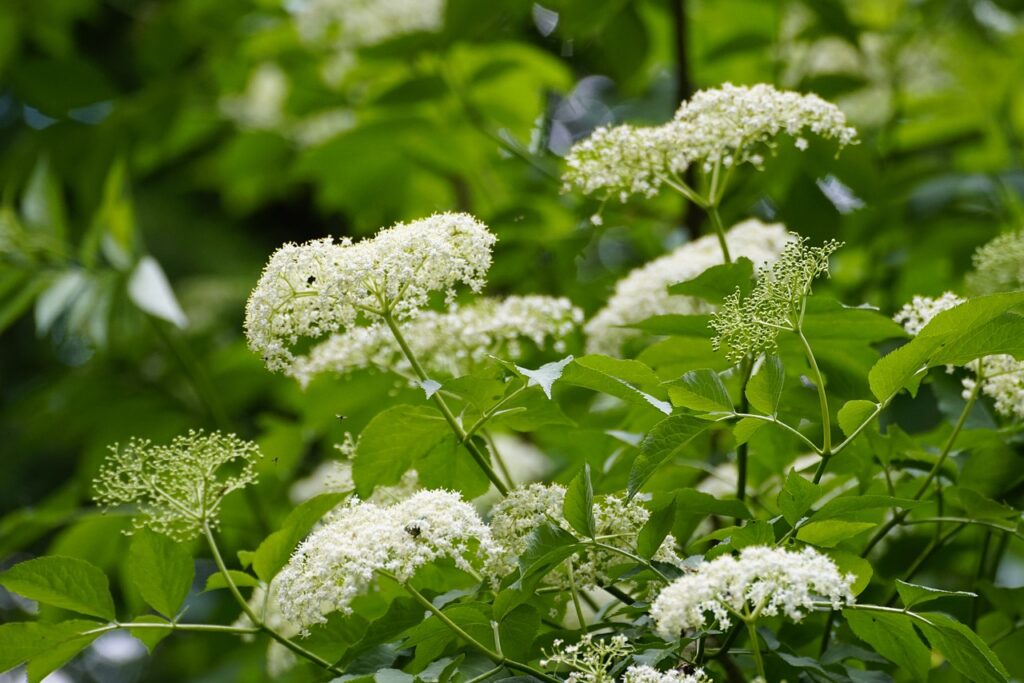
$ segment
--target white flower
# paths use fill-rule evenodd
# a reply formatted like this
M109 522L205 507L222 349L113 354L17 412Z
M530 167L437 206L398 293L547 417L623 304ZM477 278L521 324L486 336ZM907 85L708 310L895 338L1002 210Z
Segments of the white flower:
M596 637L591 633L585 633L579 642L567 645L561 640L554 640L553 651L540 661L541 667L565 666L570 672L566 679L568 683L614 683L614 677L611 672L617 662L630 654L633 650L624 634L616 634L606 638Z
M718 88L701 91L682 104L671 122L655 127L620 126L599 128L588 138L573 146L566 158L567 168L563 176L563 191L577 189L585 194L619 198L623 203L630 195L655 196L664 184L673 184L690 165L696 164L706 172L748 163L760 169L766 152L775 152L777 136L784 133L794 138L796 148L807 148L806 133L837 141L841 147L855 142L856 130L846 125L846 117L837 107L816 96L778 90L769 85L737 86L727 83Z
M665 672L659 671L647 665L631 666L625 671L622 679L623 683L711 683L711 679L706 675L703 669L697 668L691 673L687 673L677 670L672 670Z
M493 539L500 552L495 557L490 571L498 577L507 575L516 569L517 558L528 548L530 533L548 521L568 531L572 531L562 512L566 489L559 484L534 484L513 490L493 508L490 522ZM649 512L635 500L627 501L616 494L596 498L594 505L595 525L599 536L606 537L601 541L627 551L634 548L637 535L649 517ZM570 584L569 562L573 573L572 581L579 588L588 589L610 580L610 573L617 566L630 561L614 551L599 549L588 549L574 555L554 574L548 576L546 581L568 588ZM655 560L681 565L682 561L674 551L675 539L669 534L654 555Z
M711 305L698 298L668 294L667 286L694 278L710 267L722 263L722 252L716 236L709 235L684 244L672 252L634 270L618 282L606 306L585 325L588 352L618 355L626 341L641 335L641 331L625 327L655 315L707 313L714 309ZM781 224L765 224L755 219L749 219L734 226L727 232L726 239L733 258L748 257L757 268L773 262L793 238Z
M1001 235L979 248L973 256L974 269L967 277L967 286L970 291L981 294L1018 290L1024 288L1024 230Z
M402 333L414 354L430 375L463 376L491 355L510 360L518 360L525 352L524 341L542 349L549 343L559 353L564 352L566 340L582 322L582 312L566 298L536 296L512 296L502 300L483 298L464 306L453 306L446 312L422 311L416 318L401 325ZM296 358L287 372L305 385L319 374L328 372L342 374L363 368L372 367L409 376L412 369L390 330L381 322L365 327L352 328L343 333L334 335L312 349L308 355Z
M304 627L326 621L325 615L335 611L350 613L352 600L366 591L379 571L387 572L401 581L409 581L419 568L439 558L449 558L461 569L471 573L492 559L494 548L490 531L471 505L463 501L458 493L440 490L422 491L395 505L385 506L355 500L331 513L324 524L299 545L288 564L275 579L278 585L278 606L285 618Z
M426 305L432 292L443 292L450 302L459 283L479 292L491 263L491 248L497 238L469 214L446 213L381 230L374 238L355 242L346 238L337 243L328 237L299 245L287 244L273 254L247 304L245 326L250 348L261 355L270 370L287 371L294 359L291 348L302 338L318 338L367 321L376 322L384 311L399 319L409 319Z
M94 482L96 502L106 508L129 504L135 505L138 511L132 520L135 529L146 527L180 541L190 540L199 534L205 525L216 528L221 503L228 494L255 482L257 478L254 463L261 455L256 444L216 432L207 434L201 431L190 431L187 435L176 437L169 445L153 445L149 440L133 439L124 447L113 445Z
M676 580L661 592L652 605L651 612L659 633L667 639L676 639L684 630L705 628L716 622L723 628L728 628L736 617L745 619L782 614L794 621L800 621L816 601L828 601L835 610L853 601L851 587L855 577L851 574L842 575L832 560L809 547L797 552L765 546L751 546L741 550L739 556L725 555L699 565L695 571Z
M963 391L962 395L965 400L975 391L980 366L982 381L981 393L993 400L996 411L1006 418L1024 419L1024 363L1010 355L988 355L981 359L968 363L965 367L977 376L962 378ZM936 315L959 305L966 300L951 292L946 292L938 298L916 296L892 318L902 325L908 333L916 336Z

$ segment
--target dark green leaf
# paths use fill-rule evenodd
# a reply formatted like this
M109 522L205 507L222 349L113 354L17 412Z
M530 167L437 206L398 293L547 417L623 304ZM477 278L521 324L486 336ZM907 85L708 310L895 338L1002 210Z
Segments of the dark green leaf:
M167 617L173 618L190 590L194 574L193 559L185 546L161 534L143 531L135 535L129 549L127 565L130 577L145 601L158 612Z
M787 522L793 527L823 494L821 487L808 480L794 471L790 471L784 485L777 498L777 503Z
M897 591L906 609L938 599L950 597L960 597L977 598L977 594L963 591L947 591L897 580L896 585Z
M1004 683L1010 679L1005 667L995 654L979 636L966 626L944 614L938 613L925 613L920 615L929 621L930 625L917 622L918 626L932 645L943 654L955 670L974 683Z
M709 268L695 278L672 285L668 289L671 294L684 295L700 298L715 304L720 304L727 297L733 294L739 289L741 294L745 297L751 291L753 284L754 265L747 257L741 257L730 263L719 264Z
M677 454L691 441L710 427L711 423L689 415L676 415L664 419L651 430L640 444L641 453L634 462L629 477L628 494L631 499L660 465Z
M698 369L687 373L669 385L668 392L673 405L703 412L733 412L733 404L726 388L717 373L710 369Z
M450 429L440 414L431 407L400 405L382 411L373 418L360 435L353 463L353 475L359 496L368 497L376 486L395 484L399 482L403 474L413 468L415 461L426 455L446 436L451 434Z
M905 671L916 681L927 681L931 658L929 649L922 641L914 629L912 619L909 615L892 612L874 612L845 609L843 615L855 635Z
M596 526L593 508L594 497L589 463L584 463L583 469L576 475L567 488L563 504L563 515L572 528L585 536L592 538L596 535Z
M652 511L647 521L641 529L638 535L636 544L637 552L640 556L649 559L656 553L671 530L675 520L677 503L674 496L669 503L656 510Z
M19 563L0 575L0 584L9 590L22 596L42 603L113 621L116 615L107 577L101 570L88 562L77 558L58 556L47 556Z

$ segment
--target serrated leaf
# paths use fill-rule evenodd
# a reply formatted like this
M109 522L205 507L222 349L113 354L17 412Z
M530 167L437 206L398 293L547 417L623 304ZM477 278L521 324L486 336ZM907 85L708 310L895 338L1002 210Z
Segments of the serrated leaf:
M822 495L821 487L809 481L794 471L790 471L784 485L777 498L777 503L784 518L791 526L795 525Z
M656 553L670 532L675 520L677 504L675 497L668 504L651 512L647 521L641 529L638 535L636 544L637 552L640 556L649 559Z
M634 405L654 409L667 415L671 413L671 405L660 397L665 395L659 378L649 367L640 361L619 359L596 355L589 355L576 359L567 366L562 376L562 381L620 398Z
M346 494L329 493L320 495L304 502L291 512L280 529L272 533L264 539L255 551L239 551L239 560L246 566L251 565L257 576L266 583L270 582L281 568L286 564L296 546L309 532L317 521L345 498Z
M376 486L396 484L418 459L429 453L442 439L451 434L450 429L438 411L428 406L399 405L387 409L379 413L369 422L360 435L353 460L352 471L358 494L364 498L368 497Z
M128 570L130 578L145 601L158 612L168 618L173 618L184 601L191 587L194 574L194 562L186 547L161 534L143 531L136 534L132 540L128 554Z
M103 625L96 622L84 620L71 620L57 623L31 622L17 622L0 624L0 672L6 671L78 637L82 634Z
M906 609L938 599L950 597L959 597L978 598L977 594L964 591L948 591L910 583L897 579L896 589Z
M46 604L113 621L116 617L113 599L110 593L108 577L101 570L88 562L77 558L58 556L47 556L18 563L0 575L0 584L9 590L22 596Z
M570 355L561 360L547 363L534 370L516 366L519 372L528 379L528 386L539 386L549 400L552 398L552 389L554 382L561 378L566 367L570 363L575 359Z
M934 648L940 651L954 669L974 683L1004 683L1009 680L1009 675L1005 667L984 641L965 625L944 614L938 613L924 613L920 615L931 624L916 623Z
M593 507L594 497L589 463L584 463L584 467L574 478L567 487L563 503L563 515L572 528L585 536L592 538L596 535L596 526Z
M754 269L752 261L745 257L739 257L733 262L720 264L710 267L695 278L669 286L668 290L670 294L696 297L715 304L720 304L727 297L739 290L742 296L746 296L752 290Z
M734 438L738 446L749 442L758 431L768 423L764 420L746 417L741 419L735 423L732 430Z
M653 427L640 444L641 452L634 462L630 472L628 486L628 497L632 498L661 464L681 451L695 438L709 428L713 424L690 415L676 415L664 419Z
M785 372L781 359L776 355L766 355L757 372L752 376L747 384L745 395L750 405L759 411L772 416L776 415L784 384Z
M668 392L673 405L703 412L733 412L733 403L724 384L715 370L707 369L698 369L686 373L679 379L669 384Z
M845 609L843 615L855 635L906 672L916 681L923 682L927 680L931 657L929 649L922 641L913 627L912 616L897 613L860 611L853 609Z
M862 400L852 400L845 403L838 412L837 417L839 425L843 433L848 437L877 411L878 405L872 401Z

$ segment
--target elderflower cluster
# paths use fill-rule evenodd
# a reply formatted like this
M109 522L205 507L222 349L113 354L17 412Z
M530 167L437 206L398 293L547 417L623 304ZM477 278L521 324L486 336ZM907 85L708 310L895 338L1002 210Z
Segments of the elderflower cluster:
M836 140L841 147L855 142L857 132L846 124L845 115L835 106L817 96L777 90L770 85L740 86L725 83L721 87L698 92L688 101L681 104L672 121L655 127L620 126L599 128L589 137L573 146L566 158L567 168L563 176L563 192L577 189L585 194L607 198L617 196L623 203L632 195L655 196L664 184L674 185L690 165L696 165L706 173L747 163L761 169L766 153L773 153L777 146L776 137L784 133L794 138L796 148L807 149L806 133Z
M667 289L670 285L696 277L709 268L722 262L722 252L716 237L708 235L684 244L672 252L632 271L617 283L614 292L605 306L585 326L588 352L619 355L625 342L640 335L640 331L627 327L656 315L709 313L713 306L699 298L669 294ZM750 219L733 226L726 234L726 240L731 254L735 257L747 257L759 268L774 261L792 237L781 224L765 224L755 219Z
M441 490L424 490L391 507L355 500L331 513L324 523L299 545L289 562L276 578L278 607L285 618L303 628L326 621L326 615L335 611L350 613L352 601L368 589L378 572L385 572L404 582L412 578L419 568L439 558L450 558L460 569L472 573L490 561L495 552L490 531L473 508L458 493Z
M724 300L719 310L712 314L709 324L716 333L712 346L717 350L724 346L731 361L738 362L748 356L754 356L776 350L778 331L797 329L804 300L811 292L813 281L820 275L828 275L829 257L843 244L832 239L819 247L808 246L807 240L794 234L795 240L788 243L775 263L760 270L757 284L748 296L742 296L739 289Z
M464 306L453 306L446 312L423 311L414 319L402 325L402 332L413 354L431 375L462 376L491 355L516 361L525 353L524 340L542 349L548 341L559 354L565 351L567 339L582 322L583 313L567 299L535 295L531 296L512 296L502 300L483 298ZM353 328L342 334L335 334L311 350L308 355L296 358L287 372L305 386L317 375L327 372L342 374L359 369L371 367L411 376L412 368L394 336L384 323L379 322L366 327Z
M855 577L851 574L843 575L832 560L809 547L797 552L784 549L764 546L751 546L741 550L739 556L725 555L699 565L695 571L677 579L662 591L652 604L651 613L659 633L667 639L676 639L684 630L705 628L716 621L721 628L729 628L734 617L746 620L781 614L794 621L800 621L816 601L828 601L835 610L854 601L851 589Z
M1007 418L1024 419L1024 362L1006 354L986 356L966 364L965 368L974 373L975 377L963 377L962 382L964 400L968 399L976 389L979 376L982 382L981 393L992 399L997 412ZM936 298L916 296L892 318L910 334L916 336L939 313L953 308L964 302L964 299L951 292L947 292Z
M220 504L228 494L257 481L254 463L261 456L256 444L216 432L189 431L187 435L176 437L169 445L154 445L149 440L133 439L125 446L110 446L110 453L93 481L95 502L108 509L120 505L135 505L138 511L132 520L134 529L148 528L180 541L187 541L198 535L206 527L217 528Z
M707 676L703 669L697 668L689 672L674 670L663 672L647 665L630 666L625 672L622 678L623 683L711 683L711 678Z
M317 338L355 326L362 321L376 322L385 313L397 319L409 319L428 303L431 293L443 292L449 302L454 298L456 286L461 283L479 292L491 263L491 249L496 239L484 225L468 214L442 213L406 224L401 223L378 232L374 238L354 242L347 238L337 242L329 238L315 240L301 245L287 244L273 254L246 305L245 328L250 348L261 355L270 370L287 371L295 360L291 349L303 338Z
M443 24L445 0L300 0L289 5L300 34L307 41L331 40L340 48L352 49L377 44L398 36L420 31L433 32L439 31Z
M595 637L593 633L585 633L577 643L567 645L560 638L553 641L553 651L540 661L541 666L547 668L562 666L568 668L570 673L566 678L567 683L614 683L615 678L612 671L618 661L632 653L633 649L624 635L616 634L606 638Z
M532 484L513 490L492 509L490 525L494 541L499 551L493 559L490 572L499 577L509 574L516 569L518 557L528 549L530 533L548 521L571 532L571 527L564 517L563 508L566 489L558 484ZM595 500L593 507L597 536L604 537L601 542L625 550L632 550L639 532L649 517L648 510L634 500L627 501L619 495L608 495ZM559 571L548 575L545 581L568 589L573 583L579 588L588 589L609 581L614 568L629 561L614 551L596 548L579 551L569 558ZM682 560L674 551L675 539L669 534L652 559L681 566Z
M979 294L985 294L1024 289L1024 230L1001 235L978 249L973 256L974 270L967 275L966 284L970 291Z

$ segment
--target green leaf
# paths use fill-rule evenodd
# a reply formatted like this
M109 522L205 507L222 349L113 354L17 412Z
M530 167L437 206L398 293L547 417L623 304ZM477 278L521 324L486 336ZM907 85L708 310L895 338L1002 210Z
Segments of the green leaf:
M641 452L634 462L630 472L628 486L628 497L632 498L660 465L680 452L691 441L710 427L713 424L690 415L676 415L664 419L654 426L641 442L640 447Z
M572 528L585 536L592 538L596 535L596 525L593 507L594 497L589 463L584 463L584 467L574 478L567 487L563 503L563 515Z
M416 460L428 454L443 438L452 432L439 413L432 408L423 406L399 405L380 412L369 422L360 435L353 461L353 475L358 494L364 498L368 497L376 486L397 484L405 472L412 468Z
M927 680L931 657L929 648L924 644L914 629L911 616L905 614L884 612L862 611L854 609L845 609L843 615L855 635L906 672L916 681L923 682Z
M785 373L782 361L777 355L766 355L758 371L748 382L745 394L750 405L754 408L768 415L776 416L783 389Z
M654 409L667 415L671 413L671 405L661 397L665 395L659 378L648 366L639 361L618 359L597 355L587 355L575 360L566 367L561 378L564 382L614 396L634 405Z
M245 567L251 564L257 576L265 583L269 583L288 560L296 546L310 531L315 523L347 496L343 493L329 493L320 495L302 503L289 514L281 528L268 536L255 551L239 551L239 559Z
M996 655L980 637L965 625L944 614L938 613L924 613L920 615L931 624L916 623L929 641L949 662L953 668L973 683L1004 683L1009 680L1009 673Z
M949 597L961 597L978 598L977 594L964 591L948 591L910 583L900 580L896 580L896 589L906 609L938 599Z
M100 633L96 633L70 639L33 657L28 661L26 669L27 677L27 683L40 683L54 671L68 662L99 637Z
M550 362L543 365L536 370L532 370L518 366L515 367L524 377L528 378L528 386L539 386L549 400L552 398L552 387L555 381L561 378L567 365L573 361L573 356L570 355L560 361Z
M783 487L778 495L777 502L785 520L793 527L810 508L822 495L822 488L808 480L794 471L790 471Z
M879 405L869 400L852 400L845 403L838 412L837 416L839 425L844 434L848 437L877 411Z
M96 622L84 620L71 620L57 623L29 622L17 622L0 624L0 672L6 671L58 647L65 643L79 638L82 633L98 628L103 625Z
M471 499L486 493L491 484L489 478L467 450L455 438L449 431L427 454L416 460L415 467L419 475L419 483L426 488L443 488L456 490L462 493L466 499ZM473 436L474 442L478 445L480 452L489 457L490 451L486 442L480 436Z
M129 630L132 636L140 640L145 646L148 652L152 653L157 644L166 638L173 632L173 628L134 628ZM132 620L137 623L168 624L171 623L156 615L143 615Z
M508 657L522 661L528 660L533 642L541 623L541 617L537 609L529 605L520 605L511 611L501 619L499 626L499 634L503 653Z
M146 602L158 612L169 618L173 618L184 601L191 587L194 574L194 563L191 555L183 544L176 542L161 534L144 531L135 535L129 548L127 564L130 578Z
M801 526L797 534L798 539L811 545L826 548L831 548L843 541L858 535L867 530L878 526L877 522L840 519L829 519L831 520L809 522Z
M649 559L656 553L672 529L675 520L677 504L675 496L670 502L659 509L652 511L647 521L641 529L638 535L636 544L637 552L640 556Z
M749 442L758 431L769 423L764 420L747 417L736 422L732 429L733 436L738 446Z
M929 367L944 364L961 365L983 355L1008 354L1024 358L1024 319L1016 315L1006 315L1007 311L1024 303L1024 292L1009 292L973 298L956 307L938 314L908 343L880 359L869 372L869 382L872 392L879 401L887 400L902 389L916 383Z
M953 494L959 501L969 517L973 519L1000 522L1017 522L1020 517L1020 512L1011 507L1000 503L976 491L965 487L958 486L947 489L948 492Z
M47 556L19 563L0 575L0 585L26 598L47 604L112 621L117 617L107 577L101 570L88 562L77 558L58 556Z
M710 315L704 315L664 314L650 317L640 321L628 324L624 327L636 329L655 335L708 338L712 335L709 325Z
M735 293L738 288L742 296L748 295L753 286L753 278L754 270L753 263L747 257L741 257L730 263L726 263L713 266L709 268L695 278L669 286L668 290L671 294L691 296L703 299L711 303L720 304L727 297Z
M716 371L709 369L698 369L686 373L679 379L669 384L668 392L673 405L703 412L733 412L733 403L725 386Z
M256 587L260 585L259 579L245 572L234 570L228 570L229 574L237 587ZM209 575L203 592L228 588L227 582L222 572L217 572Z

